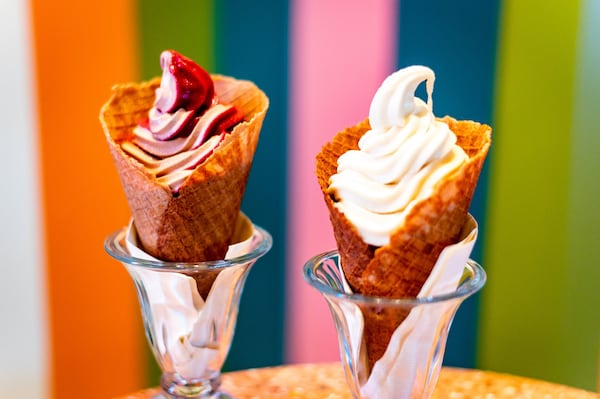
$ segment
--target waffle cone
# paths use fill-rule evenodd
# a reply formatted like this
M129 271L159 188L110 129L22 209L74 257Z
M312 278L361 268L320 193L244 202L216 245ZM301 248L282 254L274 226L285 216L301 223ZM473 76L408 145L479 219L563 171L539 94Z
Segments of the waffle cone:
M100 120L131 211L141 244L147 253L163 261L192 262L223 259L232 238L262 125L269 103L266 95L252 83L214 74L213 79L216 94L221 102L234 104L244 115L244 121L235 126L211 155L195 169L182 185L177 194L173 194L170 188L159 183L153 174L149 173L142 164L125 153L119 144L131 138L133 128L146 117L155 100L155 90L160 84L160 78L137 84L115 85L111 98L101 109ZM206 284L210 287L215 274Z
M389 245L377 247L366 244L353 226L335 206L332 198L327 192L330 177L337 172L337 158L350 149L358 149L358 141L370 128L367 120L338 133L330 143L326 144L317 156L317 177L327 205L345 276L354 291L363 295L394 298L416 297L432 270L441 252L446 246L456 243L462 228L467 219L468 211L478 178L491 142L491 130L489 126L470 121L458 121L449 117L441 118L457 136L457 143L469 155L469 160L457 171L435 187L433 195L415 205L408 214L404 225L392 234ZM365 346L369 369L384 353L393 332L409 313L408 309L386 309L363 308L364 324L363 342Z

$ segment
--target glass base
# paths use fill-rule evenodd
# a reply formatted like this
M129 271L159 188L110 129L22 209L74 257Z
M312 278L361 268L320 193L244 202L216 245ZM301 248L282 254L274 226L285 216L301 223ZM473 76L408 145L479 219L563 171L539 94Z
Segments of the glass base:
M171 375L162 375L160 384L165 396L156 395L156 398L173 399L234 399L232 396L219 390L221 380L220 375L205 380L189 381L182 381Z

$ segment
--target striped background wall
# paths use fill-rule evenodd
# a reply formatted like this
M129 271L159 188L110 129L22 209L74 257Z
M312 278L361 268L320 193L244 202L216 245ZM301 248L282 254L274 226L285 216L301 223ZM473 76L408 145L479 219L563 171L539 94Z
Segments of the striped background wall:
M0 0L0 40L2 45L0 117L6 127L0 162L5 174L0 216L0 257L5 275L0 281L0 397L57 398L108 398L158 383L157 372L146 346L133 287L124 269L102 252L103 237L126 223L130 215L96 117L113 83L143 79L159 74L158 55L163 48L174 48L195 59L210 71L254 80L272 99L242 208L253 220L273 233L275 248L254 267L245 290L236 336L225 368L229 370L294 362L330 361L339 358L333 327L324 301L303 282L299 270L309 256L334 246L327 216L314 176L314 154L336 131L365 117L373 93L385 75L402 66L419 62L436 70L435 113L480 120L494 125L494 144L472 208L481 225L481 238L473 255L488 271L489 281L483 293L463 307L454 324L445 363L503 371L594 389L597 384L600 331L600 269L595 265L593 252L600 237L600 198L599 129L594 121L600 99L599 5L596 0L461 1L375 1L264 0L260 2L182 0L168 6L156 0L108 0L100 7L73 0L41 1Z

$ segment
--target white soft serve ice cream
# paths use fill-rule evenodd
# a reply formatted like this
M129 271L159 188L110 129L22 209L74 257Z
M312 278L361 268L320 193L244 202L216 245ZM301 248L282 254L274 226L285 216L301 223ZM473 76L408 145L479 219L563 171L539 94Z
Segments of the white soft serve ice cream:
M376 246L388 245L391 234L402 225L407 214L415 204L431 195L437 183L453 172L467 160L468 156L456 143L456 136L445 123L436 120L432 110L432 95L435 76L432 70L423 66L410 66L394 73L385 79L373 98L369 113L370 129L359 141L359 150L348 151L339 157L337 173L331 177L329 191L336 199L336 206L356 228L365 243ZM415 96L415 90L422 81L426 81L427 103Z

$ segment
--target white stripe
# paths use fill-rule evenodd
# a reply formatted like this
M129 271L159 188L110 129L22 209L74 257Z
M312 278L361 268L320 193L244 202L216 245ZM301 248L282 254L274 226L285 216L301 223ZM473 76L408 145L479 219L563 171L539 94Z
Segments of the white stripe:
M0 120L2 124L2 142L0 146L0 168L3 172L2 179L2 198L0 206L0 258L2 262L2 274L0 279L0 396L38 399L48 397L46 335L47 337L43 256L41 240L42 234L39 199L36 108L34 92L32 58L33 50L29 16L28 2L20 0L0 0L0 47L3 53L0 65Z

